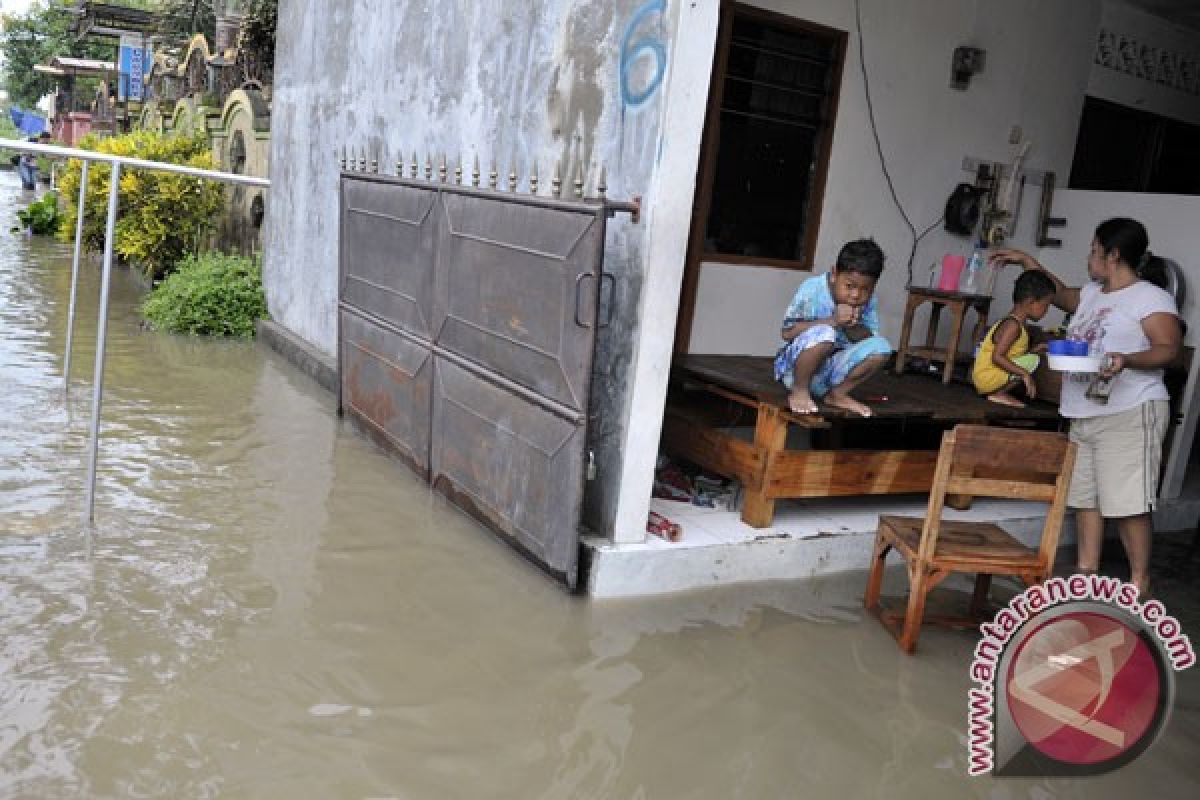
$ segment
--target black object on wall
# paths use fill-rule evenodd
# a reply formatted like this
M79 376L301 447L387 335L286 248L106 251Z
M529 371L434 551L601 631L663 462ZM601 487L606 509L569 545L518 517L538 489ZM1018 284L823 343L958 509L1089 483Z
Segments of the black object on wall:
M1069 184L1072 189L1184 194L1200 194L1200 127L1088 96L1085 102Z

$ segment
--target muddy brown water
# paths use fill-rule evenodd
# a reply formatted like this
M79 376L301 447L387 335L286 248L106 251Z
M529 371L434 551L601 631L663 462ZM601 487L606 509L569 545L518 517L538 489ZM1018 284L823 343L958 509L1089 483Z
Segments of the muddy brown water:
M65 400L60 386L71 254L64 245L0 234L0 499L0 796L7 798L998 798L1196 797L1200 792L1200 719L1196 670L1180 675L1178 703L1166 736L1140 760L1109 776L1084 780L967 778L964 739L971 634L928 630L915 657L903 657L878 623L860 612L863 574L632 601L596 602L566 594L337 418L331 397L263 346L174 337L139 328L137 283L119 272L114 287L94 544L81 524L98 274L95 262L84 268L72 394ZM1182 545L1170 562L1181 573L1162 583L1188 629L1200 635L1196 569L1187 569ZM13 174L0 174L0 217L6 224L23 198Z

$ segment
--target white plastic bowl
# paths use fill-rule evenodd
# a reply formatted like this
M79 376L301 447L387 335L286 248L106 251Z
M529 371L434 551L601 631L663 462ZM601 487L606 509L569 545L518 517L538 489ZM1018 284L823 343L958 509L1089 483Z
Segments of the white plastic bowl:
M1051 370L1073 373L1094 373L1098 371L1103 361L1103 356L1099 355L1075 356L1047 354L1046 359Z

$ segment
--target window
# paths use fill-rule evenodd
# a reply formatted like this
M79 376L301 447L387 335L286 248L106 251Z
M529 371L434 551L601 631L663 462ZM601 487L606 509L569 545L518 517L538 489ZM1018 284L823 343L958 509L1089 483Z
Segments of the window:
M1200 127L1170 119L1159 115L1088 97L1085 102L1069 184L1072 189L1188 194L1200 194Z
M742 260L808 269L815 241L846 40L846 34L777 15L734 4L725 18L718 43L705 151L709 178L705 183L707 212L704 221L703 250L705 260Z

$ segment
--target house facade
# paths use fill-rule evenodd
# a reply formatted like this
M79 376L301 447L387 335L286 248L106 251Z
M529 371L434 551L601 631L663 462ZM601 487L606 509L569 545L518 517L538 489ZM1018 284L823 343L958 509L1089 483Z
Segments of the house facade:
M885 335L897 336L908 283L927 280L930 262L971 246L939 226L947 196L980 162L1009 163L1026 144L1025 168L1067 184L1087 97L1131 106L1183 120L1200 121L1193 67L1200 39L1193 31L1122 3L1094 0L987 2L983 0L613 0L501 0L497 3L355 0L334 4L298 0L280 5L270 162L273 187L265 223L264 279L273 320L329 359L337 356L339 174L348 157L386 175L427 163L516 177L516 189L548 194L551 173L592 197L602 182L608 198L641 202L640 219L618 214L608 224L602 266L615 280L605 302L613 321L597 341L590 412L595 463L584 517L591 530L617 544L643 541L671 360L675 352L767 355L776 348L779 319L795 286L812 272L827 269L844 241L870 236L889 257L878 291ZM1010 242L1033 249L1037 194L1030 188ZM798 134L760 140L738 152L738 133L760 125L792 125ZM955 49L983 51L965 86L952 87ZM747 155L800 141L809 149L780 154L781 178ZM781 237L763 231L763 220L787 220L789 213L803 233ZM1054 251L1047 257L1080 272L1086 253ZM803 74L764 65L771 59L807 64ZM1150 44L1155 63L1132 66ZM765 196L770 203L747 210L744 199ZM734 116L751 123L722 128Z

